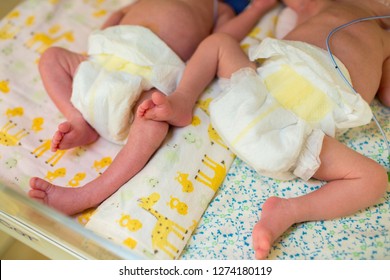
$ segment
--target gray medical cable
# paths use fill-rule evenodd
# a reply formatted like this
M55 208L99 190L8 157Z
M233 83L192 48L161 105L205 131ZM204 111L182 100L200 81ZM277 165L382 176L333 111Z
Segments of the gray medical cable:
M326 44L328 52L333 63L336 69L346 83L351 89L355 94L359 94L353 87L352 85L345 76L340 69L338 65L330 48L329 43L332 36L337 32L353 24L354 24L366 21L375 20L379 19L390 18L390 15L385 15L383 16L376 16L361 18L351 21L333 29L328 35L326 40ZM378 120L374 113L373 114L373 119L381 133L385 143L387 147L388 155L387 159L390 165L390 145L385 133ZM390 180L390 174L388 171L388 176Z

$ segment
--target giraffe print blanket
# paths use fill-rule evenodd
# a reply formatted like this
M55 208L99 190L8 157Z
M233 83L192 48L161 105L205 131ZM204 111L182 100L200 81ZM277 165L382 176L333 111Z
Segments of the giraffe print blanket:
M171 130L166 140L145 168L127 183L119 191L104 202L92 215L85 227L104 235L107 238L128 247L144 257L155 259L178 259L181 255L182 251L195 230L202 216L224 181L235 158L234 154L229 150L211 125L209 115L209 104L220 92L219 84L216 80L205 91L198 102L195 110L192 124L183 128ZM276 9L273 14L266 18L260 27L254 29L251 35L242 42L242 49L248 49L250 45L259 42L259 38L272 35L275 23L274 18L280 9Z
M210 124L208 112L208 104L217 92L215 85L214 87L209 88L198 103L192 124L184 128L171 130L166 140L144 169L128 182L116 193L99 206L87 223L86 227L134 250L138 253L149 258L166 259L177 259L186 243L197 226L199 220L224 179L234 159L234 155L225 146Z

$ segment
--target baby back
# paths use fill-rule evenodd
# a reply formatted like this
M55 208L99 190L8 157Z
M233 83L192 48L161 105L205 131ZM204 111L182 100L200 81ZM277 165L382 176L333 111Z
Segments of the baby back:
M381 80L383 63L390 55L390 33L381 26L380 22L375 20L353 24L336 32L330 37L329 44L330 49L335 56L342 61L348 70L355 90L360 93L367 102L371 102L375 95L379 87ZM328 36L334 29L352 21L361 18L371 17L376 15L375 11L370 10L365 7L360 7L352 2L345 4L331 5L318 13L301 24L284 38L288 40L294 40L306 42L327 50L326 44Z
M119 24L138 25L143 26L148 28L158 36L181 57L184 61L188 60L200 42L212 32L214 20L213 4L214 0L139 0L125 10L125 15Z

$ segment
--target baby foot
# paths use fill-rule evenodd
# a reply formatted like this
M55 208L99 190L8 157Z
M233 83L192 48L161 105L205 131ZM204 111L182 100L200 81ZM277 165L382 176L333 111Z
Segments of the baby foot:
M96 205L89 205L88 192L81 188L67 188L54 185L46 181L36 177L30 179L30 185L31 189L28 194L32 198L42 203L54 208L59 211L67 215L72 215L83 211Z
M58 127L58 129L53 136L51 145L51 149L54 153L59 149L69 149L71 148L89 144L95 142L99 136L97 132L83 119L79 119L71 123L67 121L62 123Z
M263 206L261 214L261 218L259 222L254 227L252 235L253 239L253 246L255 251L255 255L256 259L266 259L272 246L276 239L282 235L286 230L294 224L294 217L290 208L288 200L276 197L272 197L267 199Z
M138 115L145 118L158 121L168 121L173 113L173 109L166 95L156 91L152 94L151 99L148 99L142 102L138 108Z
M139 117L143 117L147 119L158 121L165 121L172 125L181 127L190 124L192 120L192 108L186 109L185 105L181 104L180 100L175 99L167 96L157 91L152 94L151 98L144 101L138 106L137 113Z

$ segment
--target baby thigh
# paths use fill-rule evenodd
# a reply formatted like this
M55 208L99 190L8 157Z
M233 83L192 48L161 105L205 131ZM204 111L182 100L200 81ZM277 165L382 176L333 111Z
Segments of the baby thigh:
M374 204L382 197L386 190L387 186L387 175L385 169L376 162L364 156L353 150L331 137L325 135L320 156L321 164L314 177L320 180L328 181L329 182L315 192L317 193L318 205L324 213L322 218L331 219L352 214L359 210Z
M57 107L64 115L68 119L72 118L77 110L73 106L70 101L72 93L73 79L76 70L80 63L86 59L86 56L69 51L59 47L51 47L44 52L40 59L39 68L42 80L45 88L48 94Z
M248 56L242 49L239 42L235 39L227 34L221 33L215 33L207 38L203 43L200 49L203 48L205 52L209 52L207 54L213 58L205 60L211 63L215 57L217 64L217 76L220 78L230 78L232 74L241 69L249 67L249 68L256 69L256 65L249 60ZM203 56L206 58L209 56L205 55Z
M47 92L58 108L60 108L65 115L67 110L71 110L70 101L72 90L73 77L79 64L86 59L86 56L69 51L59 47L51 47L42 54L39 64L39 69L44 86Z
M72 77L73 77L78 67L81 62L87 59L87 56L78 53L72 52L66 49L59 47L50 47L43 53L40 59L39 64L39 69L41 73L44 72L63 72L67 74Z
M379 99L385 106L390 107L390 58L387 58L383 65L382 73L381 82L378 92L378 97Z

